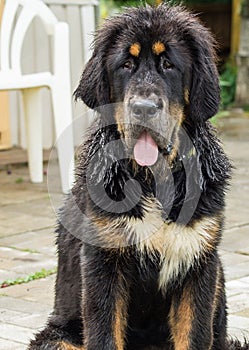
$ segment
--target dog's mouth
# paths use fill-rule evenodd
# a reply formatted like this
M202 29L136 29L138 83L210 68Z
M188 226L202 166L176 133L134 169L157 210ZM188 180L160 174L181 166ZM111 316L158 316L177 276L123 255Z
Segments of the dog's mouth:
M161 112L160 115L153 118L149 118L140 120L136 120L131 113L130 109L122 105L116 112L117 128L126 150L127 157L134 160L139 166L146 167L150 167L159 162L159 158L162 159L174 153L173 150L176 144L177 125L178 125L174 118L171 118L170 114L165 112Z
M157 161L160 153L163 156L169 156L171 153L173 149L173 145L171 141L167 143L166 147L160 147L160 143L157 139L156 136L149 131L147 130L143 130L137 138L135 143L133 146L133 156L137 164L141 166L153 166Z
M158 152L159 154L158 146L148 131L143 131L141 135L139 137L134 147L133 152L134 158L137 163L141 166L151 166L155 164L158 158Z

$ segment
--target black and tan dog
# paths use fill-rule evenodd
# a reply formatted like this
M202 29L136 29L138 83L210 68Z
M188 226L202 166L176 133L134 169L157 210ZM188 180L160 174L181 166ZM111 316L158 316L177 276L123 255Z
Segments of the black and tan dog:
M224 211L224 197L230 174L230 165L208 121L219 109L219 85L215 61L214 42L208 30L203 27L195 17L182 8L162 5L158 7L146 7L130 9L106 22L96 35L94 52L84 71L75 95L91 108L96 110L96 118L81 151L75 186L66 200L57 230L59 259L56 291L55 308L47 326L31 343L29 349L36 350L147 350L210 350L249 349L249 345L228 340L226 329L226 303L223 270L217 250L221 237Z

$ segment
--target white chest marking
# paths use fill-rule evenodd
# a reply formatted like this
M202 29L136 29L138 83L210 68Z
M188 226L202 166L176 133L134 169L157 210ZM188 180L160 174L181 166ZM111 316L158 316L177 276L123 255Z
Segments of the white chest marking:
M141 253L148 252L153 257L154 252L159 252L160 256L160 264L159 287L164 288L170 280L173 280L180 277L184 277L187 272L202 253L212 247L213 233L219 229L217 217L212 219L208 218L203 219L192 226L182 226L176 223L164 223L161 217L161 211L156 204L147 211L143 220L131 219L126 223L126 230L131 239Z

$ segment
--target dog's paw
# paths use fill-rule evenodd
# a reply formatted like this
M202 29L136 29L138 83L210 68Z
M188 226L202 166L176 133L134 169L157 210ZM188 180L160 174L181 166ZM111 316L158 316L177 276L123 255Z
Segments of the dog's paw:
M31 340L27 350L85 350L83 346L80 343L80 339L77 339L67 332L61 328L55 327L49 324L45 329L35 335L35 338Z

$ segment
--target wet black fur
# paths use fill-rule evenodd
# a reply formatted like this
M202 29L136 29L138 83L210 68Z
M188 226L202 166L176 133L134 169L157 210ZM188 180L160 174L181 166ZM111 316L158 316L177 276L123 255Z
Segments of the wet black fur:
M121 148L105 148L111 141L120 139L114 116L109 114L112 107L100 107L97 119L89 131L88 137L82 148L76 174L76 180L72 193L68 195L61 211L57 231L58 259L55 306L46 328L30 343L30 350L54 350L65 349L59 345L62 340L80 349L86 336L89 342L84 350L122 350L116 346L112 328L116 300L121 299L127 306L126 350L174 350L168 316L170 308L179 306L185 288L191 288L194 301L194 319L191 331L188 350L249 350L249 344L242 345L237 341L228 340L226 332L226 302L222 267L217 251L223 225L224 197L230 175L230 164L220 145L215 133L207 119L215 114L219 105L219 91L217 70L215 66L214 41L209 33L195 17L181 8L170 8L165 5L158 8L148 8L131 9L107 22L97 34L93 54L84 71L78 88L75 93L76 98L81 98L91 109L124 100L126 82L112 80L118 78L114 70L120 57L116 57L113 47L124 47L150 35L163 41L165 33L176 40L176 55L185 52L185 56L175 57L185 67L184 82L190 93L188 105L182 98L183 87L176 86L176 96L171 98L184 105L185 115L183 126L190 138L192 144L184 143L171 167L174 184L173 192L168 185L167 178L161 180L149 168L139 167L135 172L130 158L120 159ZM126 216L140 220L144 217L143 200L130 208L130 201L121 204L126 197L132 201L142 193L144 198L158 198L163 208L163 220L191 226L205 218L220 216L220 226L209 250L202 253L186 274L170 281L165 290L158 290L159 258L158 253L141 255L134 245L123 248L103 247L108 241L108 237L101 237L92 220L113 222L112 220ZM191 184L186 185L185 166L180 154L188 155L194 144L195 154L187 157L188 166L198 170ZM121 205L122 212L115 212L106 206L104 197L98 195L103 188L112 202ZM186 203L194 208L191 218L179 217L182 206ZM218 282L221 288L214 301L214 292ZM128 189L125 196L125 182L132 180ZM111 125L105 120L106 114L114 121ZM217 307L211 324L211 317L215 302ZM91 197L89 193L89 184L95 187ZM216 279L219 268L221 277ZM213 333L213 344L209 343ZM140 190L135 186L140 183ZM200 198L196 197L199 190ZM181 48L177 49L178 42Z

